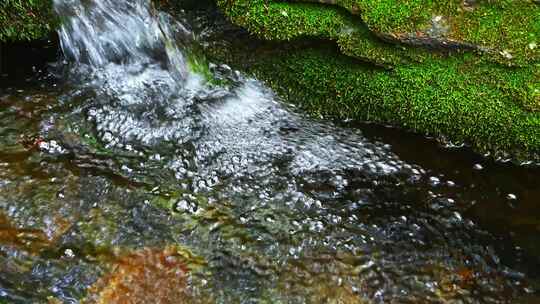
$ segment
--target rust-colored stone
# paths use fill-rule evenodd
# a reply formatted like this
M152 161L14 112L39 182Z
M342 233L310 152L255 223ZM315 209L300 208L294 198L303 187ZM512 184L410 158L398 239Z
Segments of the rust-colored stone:
M188 270L182 258L174 247L164 249L144 249L127 254L115 262L110 275L103 277L90 288L88 302L99 304L131 304L142 303L170 304L193 303L187 287L187 276Z
M20 229L14 226L11 222L7 216L0 212L0 244L10 246L14 246L25 249L31 253L36 253L40 251L44 248L50 245L50 241L44 232L40 230L34 229Z

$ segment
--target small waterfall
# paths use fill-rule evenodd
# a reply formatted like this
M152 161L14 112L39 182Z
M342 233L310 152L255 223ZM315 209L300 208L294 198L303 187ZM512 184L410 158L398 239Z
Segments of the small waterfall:
M166 64L170 70L176 74L177 79L186 79L188 72L185 59L176 43L178 35L189 36L189 32L184 26L178 23L174 24L166 14L156 11L147 0L118 1L114 0L54 0L55 11L62 18L63 23L59 33L62 49L66 57L75 62L89 65L95 68L104 66L110 63L136 63L149 64L155 61L160 61Z
M181 43L190 43L193 39L192 34L183 24L176 22L168 15L153 8L149 0L131 0L127 1L105 0L54 0L55 10L63 21L59 34L63 51L67 60L71 65L70 74L76 79L83 78L82 83L76 83L95 96L95 104L89 103L88 117L94 122L99 135L107 141L113 135L119 138L110 141L117 146L130 141L150 145L166 141L182 142L196 134L192 112L196 94L205 90L201 76L190 71L182 49L188 48Z

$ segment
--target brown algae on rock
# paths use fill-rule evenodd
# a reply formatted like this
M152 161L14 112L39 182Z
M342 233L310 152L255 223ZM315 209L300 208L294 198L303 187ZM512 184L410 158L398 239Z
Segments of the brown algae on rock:
M155 248L146 248L129 252L121 255L114 260L109 274L102 277L89 289L89 294L85 303L108 304L133 303L159 303L163 304L198 303L209 303L197 297L190 291L189 278L192 267L198 267L202 265L194 265L191 254L187 251L174 246L170 246L163 249ZM200 259L194 263L204 263Z

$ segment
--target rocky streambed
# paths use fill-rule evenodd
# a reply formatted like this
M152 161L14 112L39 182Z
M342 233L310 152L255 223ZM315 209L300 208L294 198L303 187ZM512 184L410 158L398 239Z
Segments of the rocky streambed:
M246 33L205 10L172 16L152 9L146 1L121 2L105 1L57 2L58 11L67 21L62 38L66 56L58 58L54 48L43 60L29 61L47 49L4 49L0 100L0 303L495 303L538 303L539 270L538 226L540 222L538 168L485 158L464 147L444 145L423 136L384 126L317 118L278 96L262 82L223 63L253 71L261 67L267 54L286 56L286 52L267 43L246 39ZM281 92L294 98L298 86L285 87ZM306 40L301 46L320 48ZM299 51L299 45L290 45L289 51ZM100 35L87 31L96 28Z

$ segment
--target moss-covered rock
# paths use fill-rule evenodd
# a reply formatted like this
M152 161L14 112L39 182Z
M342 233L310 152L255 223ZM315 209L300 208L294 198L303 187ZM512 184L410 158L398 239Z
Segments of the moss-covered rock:
M5 41L9 41L34 40L46 37L55 28L57 21L52 8L52 0L2 0L0 3L0 42Z
M525 65L540 61L540 49L537 45L540 38L540 5L531 0L527 1L506 0L502 1L461 0L443 1L412 0L408 1L340 0L296 0L296 2L320 2L336 6L326 6L263 0L247 1L218 0L219 4L235 23L245 26L253 32L267 38L276 39L288 39L305 35L329 38L339 40L349 36L366 36L366 30L381 40L394 43L443 49L452 49L475 50L482 53L491 60L508 65ZM350 50L362 48L365 41L356 39L358 43L345 47ZM336 8L339 7L347 8L348 12ZM355 14L360 18L351 18Z
M532 70L521 70L512 75L507 88L499 87L496 79L488 79L495 75L504 76L508 69L480 63L474 71L466 72L473 59L465 55L442 61L431 61L418 65L398 67L391 72L367 67L352 60L338 56L330 50L308 49L288 54L283 60L271 60L267 66L258 66L256 70L274 83L280 92L288 95L290 99L302 101L311 110L324 115L337 115L344 118L353 118L403 126L407 128L460 142L469 142L479 151L511 151L516 155L527 157L528 152L537 153L540 149L540 114L524 111L514 100L512 82L518 79L531 77ZM288 82L289 89L278 84Z
M176 246L169 246L164 249L150 248L129 252L116 259L110 274L101 278L89 290L89 296L84 303L108 304L121 303L211 303L210 300L194 296L190 293L189 274L194 267L198 268L205 262L187 250Z
M433 44L411 42L395 33L415 33L420 30L434 30L418 25L432 20L431 16L440 12L432 2L418 1L397 2L382 13L383 1L372 1L374 6L358 6L362 1L327 1L346 7L348 11L335 6L306 3L295 3L275 1L240 1L218 0L219 6L233 22L246 28L258 37L273 41L298 40L308 37L336 42L343 56L331 48L324 47L298 48L264 58L250 68L270 83L283 95L302 103L312 112L341 117L389 123L458 142L468 142L480 152L510 152L517 157L532 157L540 151L540 68L535 41L539 34L539 8L533 2L495 3L491 6L484 2L461 4L460 14L468 18L468 22L487 33L477 37L488 40L474 40L472 33L454 38L454 25L449 29L443 29L446 36L432 34ZM510 25L503 29L488 21L498 18L519 18L520 11L524 14L521 26ZM516 10L500 12L499 16L493 16L504 5L514 5ZM485 17L473 15L483 10L493 11ZM464 25L456 16L452 21ZM444 8L451 12L453 3ZM500 44L495 43L495 39L502 39ZM494 53L495 47L503 47ZM470 10L465 5L474 5ZM417 13L424 17L415 17Z
M359 14L370 29L382 36L407 43L419 44L439 42L441 47L452 45L470 46L491 53L496 59L505 63L526 64L540 59L540 49L536 47L540 38L540 4L532 0L499 0L495 1L485 0L412 0L408 1L378 0L296 0L300 2L317 2L337 5L346 9L353 14Z

